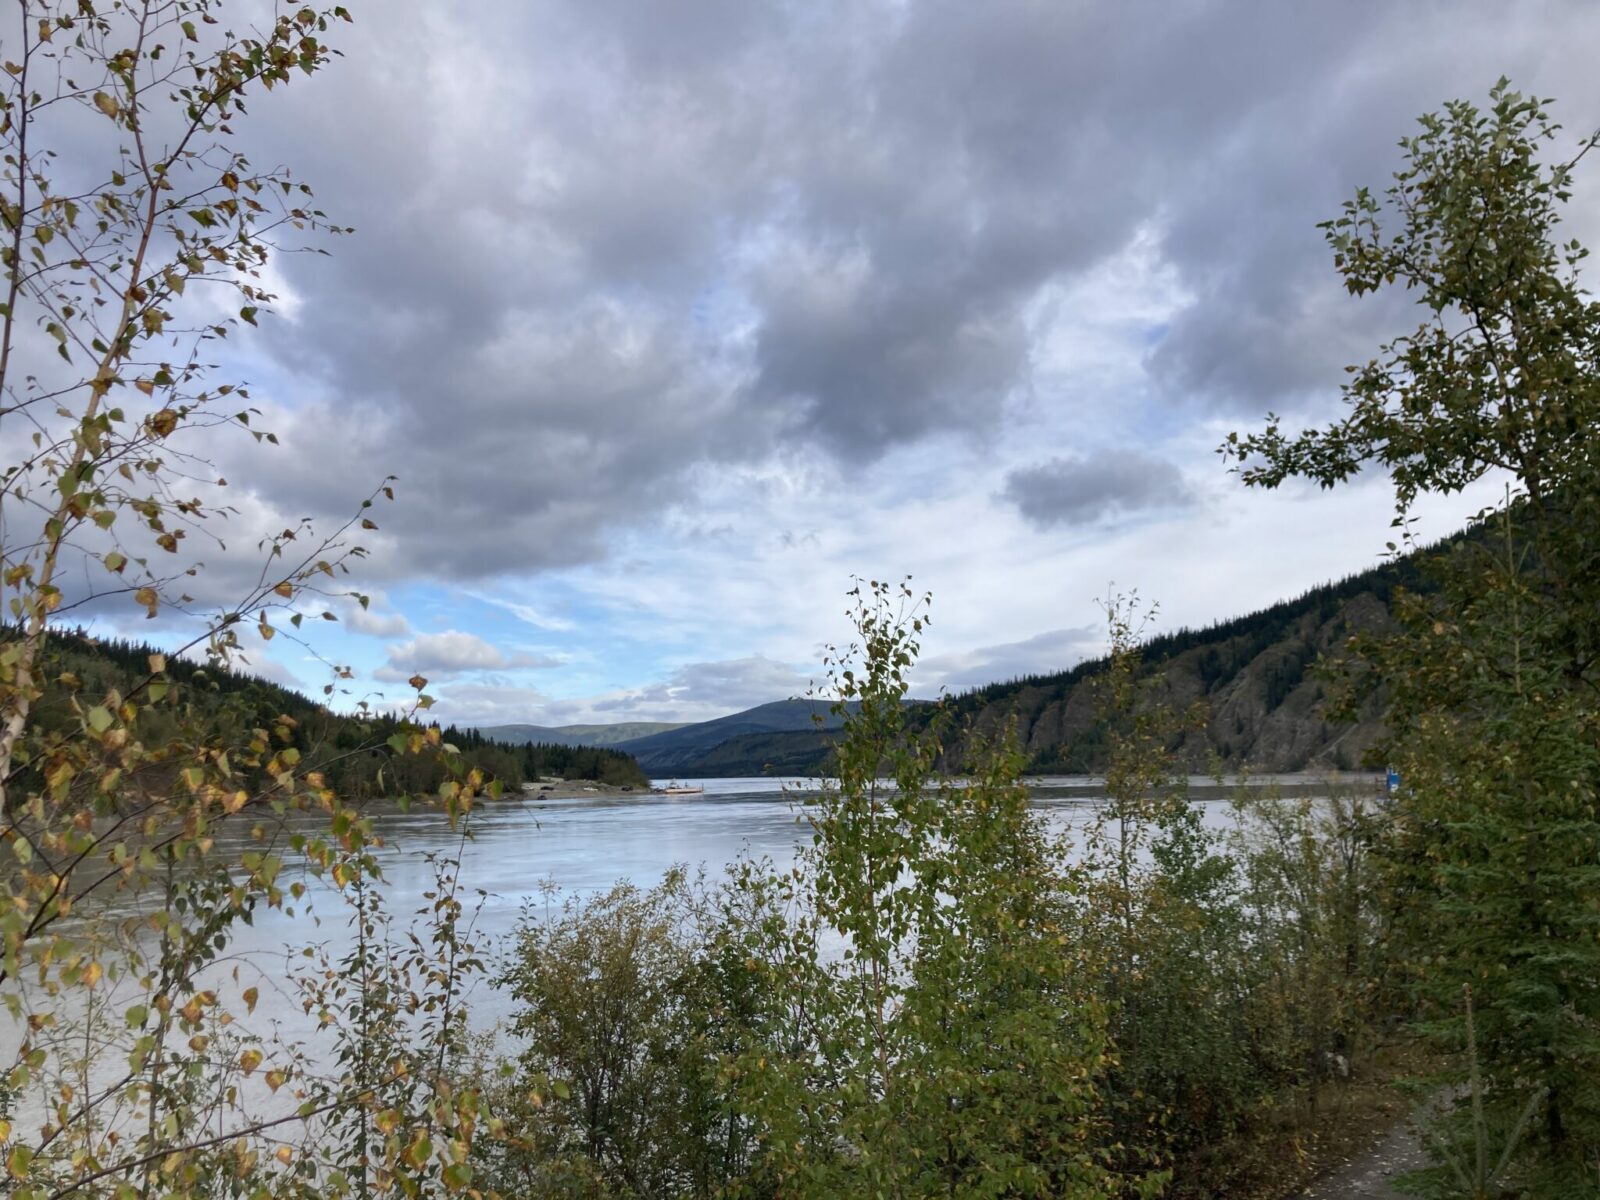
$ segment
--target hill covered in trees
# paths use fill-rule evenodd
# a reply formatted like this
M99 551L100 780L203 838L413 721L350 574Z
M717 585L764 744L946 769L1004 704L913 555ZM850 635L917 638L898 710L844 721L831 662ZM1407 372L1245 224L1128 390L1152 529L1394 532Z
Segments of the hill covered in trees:
M1358 768L1382 731L1379 698L1370 697L1350 722L1329 717L1325 684L1314 668L1320 659L1338 657L1352 634L1387 627L1395 588L1424 586L1417 558L1407 557L1313 589L1300 596L1242 616L1197 629L1184 628L1152 638L1143 648L1142 670L1154 689L1153 700L1179 712L1201 705L1206 718L1171 746L1182 762L1199 771L1218 763L1227 770L1284 771ZM785 701L650 737L617 743L651 772L689 776L796 775L826 773L839 735L833 718L818 728L810 718L827 707L814 701ZM1106 669L1106 659L1093 659L1063 671L1038 673L977 688L949 699L958 729L990 733L1013 721L1031 773L1092 773L1104 768L1106 736L1091 682ZM957 738L950 757L960 759L963 739Z
M1406 558L1333 582L1253 613L1197 629L1185 628L1152 638L1143 648L1141 670L1152 688L1152 700L1178 713L1198 708L1203 717L1170 747L1192 770L1218 763L1228 770L1283 771L1359 768L1382 732L1380 697L1370 695L1357 709L1354 720L1336 721L1328 713L1329 689L1316 664L1343 656L1351 635L1388 628L1395 588L1425 586L1417 558ZM1013 720L1032 772L1095 772L1105 765L1106 727L1100 718L1092 681L1106 669L1106 659L1093 659L1061 672L1031 676L975 689L950 700L958 722L987 732Z
M164 686L177 690L176 703L146 709L139 718L145 739L160 742L176 734L181 725L235 735L257 728L286 730L286 743L299 751L303 761L320 763L328 784L345 796L364 797L433 791L445 779L445 770L432 756L396 755L387 742L409 724L389 713L340 714L292 690L243 672L162 655ZM648 780L632 756L611 748L502 741L474 729L433 723L441 742L457 747L467 768L477 768L511 789L542 778L589 779L622 786L648 786ZM72 692L96 698L111 690L126 695L150 674L151 657L162 653L152 646L124 640L95 638L81 630L57 633L45 644L46 677L66 679L68 685L47 690L35 709L37 726L69 736L78 719L71 707Z
M560 726L544 726L532 724L512 724L477 727L479 732L492 740L510 745L533 744L571 746L609 746L682 728L684 723L652 722L619 722L606 724L576 724Z

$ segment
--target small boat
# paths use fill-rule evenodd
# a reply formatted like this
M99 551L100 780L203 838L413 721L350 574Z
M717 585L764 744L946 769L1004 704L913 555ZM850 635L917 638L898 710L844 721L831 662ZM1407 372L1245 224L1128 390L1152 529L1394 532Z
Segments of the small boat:
M687 795L702 794L704 790L703 786L680 784L674 781L662 788L656 789L659 794L670 795Z

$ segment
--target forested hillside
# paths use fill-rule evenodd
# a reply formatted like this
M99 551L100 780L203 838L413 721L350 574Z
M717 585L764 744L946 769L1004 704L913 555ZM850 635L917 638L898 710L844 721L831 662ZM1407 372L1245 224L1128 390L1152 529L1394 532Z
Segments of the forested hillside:
M619 747L636 757L645 769L656 775L735 775L804 773L819 764L842 722L829 701L814 699L778 700L723 717L620 743Z
M289 744L307 761L328 762L322 774L341 794L358 797L432 791L445 779L444 768L431 756L395 755L386 743L404 724L398 717L386 714L351 715L336 713L292 690L248 674L202 665L177 657L164 658L164 686L177 690L176 704L149 708L140 714L141 731L148 740L159 743L176 734L180 725L236 735L255 728L285 728ZM648 781L632 756L613 749L544 744L508 744L475 730L435 724L442 742L458 747L465 761L511 789L542 777L595 779L611 784L645 786ZM49 677L64 677L83 696L99 697L112 690L126 694L148 675L151 656L161 653L154 647L121 640L94 638L80 631L59 633L46 643L44 654ZM78 726L67 689L48 689L35 709L37 727L69 735Z
M578 724L559 726L545 726L530 724L512 724L478 727L478 732L492 740L510 745L535 744L570 746L609 746L682 728L682 723L652 722L620 722L609 724Z
M1335 721L1328 716L1326 684L1314 669L1319 660L1337 657L1352 634L1388 625L1391 598L1397 585L1423 586L1416 558L1412 556L1314 589L1297 598L1202 629L1182 629L1153 638L1143 649L1144 673L1157 682L1154 700L1180 712L1201 704L1206 718L1171 747L1189 768L1202 771L1218 764L1229 770L1358 769L1381 732L1381 696L1368 696L1353 721ZM1104 767L1106 733L1090 682L1106 668L1105 659L1095 659L1061 672L1043 673L988 685L951 698L958 728L990 733L1012 720L1032 773L1091 773ZM795 725L821 706L792 700L622 745L651 773L691 776L792 775L826 773L838 730ZM776 712L786 718L787 729L763 727ZM961 759L964 739L957 737L951 762Z
M1200 704L1204 719L1173 746L1182 762L1199 771L1217 762L1229 770L1283 771L1358 768L1381 732L1381 698L1368 695L1352 721L1334 721L1327 712L1328 689L1317 663L1341 656L1351 635L1389 626L1391 600L1397 585L1423 586L1414 556L1355 575L1254 613L1199 629L1183 629L1153 638L1143 649L1143 671L1155 681L1155 701L1179 713ZM1090 681L1105 669L1105 660L1097 658L1060 673L1033 676L976 689L951 701L960 722L989 731L1012 719L1033 772L1094 772L1104 766L1105 734Z

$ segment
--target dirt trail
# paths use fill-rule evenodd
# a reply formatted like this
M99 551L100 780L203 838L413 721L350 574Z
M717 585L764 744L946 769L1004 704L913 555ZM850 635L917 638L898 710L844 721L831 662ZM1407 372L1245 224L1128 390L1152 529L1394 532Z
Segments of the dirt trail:
M1401 1193L1394 1189L1391 1182L1394 1177L1425 1165L1427 1160L1415 1130L1410 1122L1404 1122L1374 1146L1351 1159L1314 1183L1300 1194L1303 1200L1405 1200Z

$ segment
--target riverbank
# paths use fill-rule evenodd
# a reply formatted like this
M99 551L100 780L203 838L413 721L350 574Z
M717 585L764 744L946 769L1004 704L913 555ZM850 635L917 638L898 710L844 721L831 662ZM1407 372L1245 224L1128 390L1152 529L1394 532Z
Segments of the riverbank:
M648 796L656 793L648 786L610 784L591 779L561 779L546 777L537 781L523 784L520 790L506 790L505 799L570 801L574 800Z

